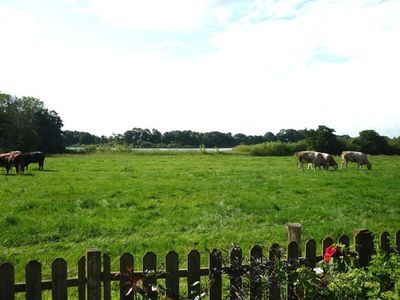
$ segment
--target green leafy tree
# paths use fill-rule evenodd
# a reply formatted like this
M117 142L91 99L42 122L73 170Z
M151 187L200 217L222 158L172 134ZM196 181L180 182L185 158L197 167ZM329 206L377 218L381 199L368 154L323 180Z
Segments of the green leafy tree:
M386 137L382 136L379 135L376 131L372 130L364 130L359 133L359 137L355 139L355 143L358 145L360 150L366 153L373 154L389 154L390 152L390 148Z
M320 124L316 130L307 130L305 134L308 148L313 149L317 151L324 152L332 154L339 154L343 150L344 146L337 138L335 134L334 135L335 130Z

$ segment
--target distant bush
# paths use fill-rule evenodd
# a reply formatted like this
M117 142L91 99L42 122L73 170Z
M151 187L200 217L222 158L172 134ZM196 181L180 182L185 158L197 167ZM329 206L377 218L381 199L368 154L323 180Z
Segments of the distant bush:
M260 144L252 145L240 145L233 148L234 152L239 153L246 153L250 155L257 156L289 156L299 151L307 150L307 145L305 141L300 141L295 143L273 142L269 142Z

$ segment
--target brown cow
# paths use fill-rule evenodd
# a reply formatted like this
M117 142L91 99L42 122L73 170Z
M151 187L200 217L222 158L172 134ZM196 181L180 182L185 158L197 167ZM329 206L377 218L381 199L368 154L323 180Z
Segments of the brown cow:
M355 162L358 164L358 168L362 168L363 164L367 166L368 170L371 170L372 166L372 165L369 161L365 153L352 151L343 151L341 154L342 161L341 164L341 168L345 167L347 168L348 161L349 162Z
M300 151L295 154L298 158L298 167L299 171L300 169L304 170L304 163L311 163L311 166L314 171L317 167L321 166L325 169L329 168L323 156L320 152L312 151Z
M7 175L9 175L9 173L10 169L14 166L17 174L19 173L23 173L24 167L24 156L21 151L12 151L12 152L0 154L0 166L2 166L6 168Z

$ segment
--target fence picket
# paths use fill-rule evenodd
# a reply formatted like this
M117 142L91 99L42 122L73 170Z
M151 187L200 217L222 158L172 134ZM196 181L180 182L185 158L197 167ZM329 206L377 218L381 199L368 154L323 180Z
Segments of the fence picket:
M262 297L262 280L261 276L265 270L262 265L263 259L263 248L259 245L254 245L250 251L250 300L260 300Z
M391 251L390 240L390 236L388 232L384 232L381 234L380 241L380 248L384 251L389 253Z
M193 299L200 295L201 286L200 281L201 278L200 273L200 254L197 250L193 250L189 252L188 257L188 270L187 281L188 299Z
M341 244L345 245L347 247L351 246L350 245L350 238L346 235L342 235L338 238L338 242Z
M104 296L104 300L111 300L111 273L110 260L110 256L107 254L103 254L103 284Z
M222 256L221 252L215 249L214 249L210 252L209 259L209 265L210 275L209 273L210 282L209 299L212 300L221 300L222 298Z
M52 299L57 300L64 300L68 299L67 282L67 262L62 258L57 258L52 264Z
M87 252L87 300L101 300L101 252L97 249L89 249Z
M305 249L306 248L305 254L306 264L309 267L314 268L316 264L317 261L316 256L316 241L312 239L310 239L306 241Z
M322 242L322 250L323 248L322 257L324 254L326 249L333 244L334 244L334 240L330 237L325 237Z
M293 241L288 244L287 254L288 253L287 257L288 265L289 272L290 272L294 271L297 267L297 263L299 255L299 245L294 241ZM287 299L296 299L300 298L296 295L296 291L292 280L292 276L288 276L287 293Z
M400 251L400 230L396 232L396 248L399 253Z
M269 275L269 299L272 300L279 300L280 298L280 285L279 278L277 272L277 264L280 263L281 255L281 250L279 245L275 243L271 247L270 251L269 252L269 262L270 264L268 273Z
M26 284L26 299L29 300L41 300L42 298L41 283L42 279L41 268L41 264L37 261L33 260L35 261L30 261L26 266L25 270Z
M127 295L128 292L130 288L129 285L130 277L133 277L134 265L134 258L132 254L128 253L124 253L120 258L120 266L119 270L120 274L119 284L120 292L120 300L133 299L133 296L135 292L134 290L130 295Z
M157 293L157 279L156 275L157 269L157 264L156 266L157 260L156 255L152 252L148 252L144 255L143 260L143 266L144 282L143 284L145 292L145 299L149 299L153 300L157 299L158 294Z
M366 229L358 229L360 230L355 230L354 233L355 237L354 238L355 250L358 254L358 266L363 267L367 266L371 260L371 256L372 256L374 252L374 248L373 239L374 239L373 234Z
M242 263L243 257L241 248L239 246L235 246L231 249L230 254L230 299L233 300L243 299L242 290Z
M79 300L85 300L86 298L86 258L87 257L83 256L79 259L78 264L78 296Z
M0 299L5 299L14 300L15 298L15 288L14 290L15 277L14 268L12 264L8 263L4 263L0 265Z
M179 258L178 254L174 251L171 251L167 253L166 258L166 276L165 280L166 286L166 296L173 299L179 299Z

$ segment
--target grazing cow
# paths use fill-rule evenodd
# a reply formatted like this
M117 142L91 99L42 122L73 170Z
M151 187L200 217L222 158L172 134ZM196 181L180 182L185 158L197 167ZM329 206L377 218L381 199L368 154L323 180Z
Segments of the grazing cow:
M43 168L45 156L44 152L36 151L32 152L28 152L24 153L24 158L25 168L28 169L28 165L31 163L38 163L39 167L39 170L43 170Z
M325 153L321 153L327 165L327 168L332 167L336 170L338 167L338 165L334 158L331 154Z
M314 151L300 151L295 154L298 158L298 167L299 171L300 169L304 170L304 163L311 163L311 166L314 171L316 167L320 167L321 166L325 169L329 168L328 167L322 154L318 152Z
M7 175L9 175L9 173L10 169L14 166L16 170L16 173L23 173L24 165L24 156L21 151L12 151L12 152L0 154L0 165L6 168Z
M341 157L342 161L341 164L341 168L346 167L347 169L347 165L349 161L351 162L355 162L358 164L358 168L362 168L363 164L367 166L368 170L371 170L372 165L369 161L365 153L352 151L344 151L341 153Z

